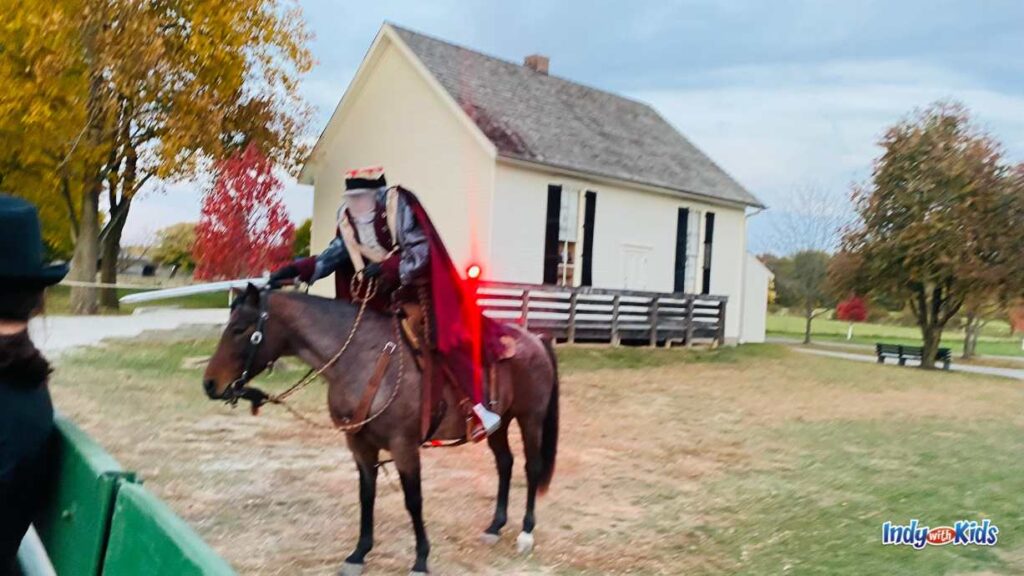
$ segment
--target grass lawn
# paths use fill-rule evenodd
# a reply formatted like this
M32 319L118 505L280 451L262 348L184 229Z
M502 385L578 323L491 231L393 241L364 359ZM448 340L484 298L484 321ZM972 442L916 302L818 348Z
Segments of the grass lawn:
M185 297L145 303L138 305L121 305L118 314L130 314L138 307L167 306L175 306L183 308L222 308L227 306L228 296L227 291L221 292L194 295ZM46 313L52 315L70 314L70 286L57 285L47 289ZM133 289L118 289L118 297L145 291ZM112 313L108 311L103 313Z
M1024 451L1024 396L1018 381L886 367L794 353L782 346L754 345L713 351L559 347L562 374L561 437L552 492L538 502L537 551L527 559L516 555L514 542L524 501L521 452L517 449L509 525L499 545L485 548L476 538L490 518L496 481L492 458L484 445L423 452L425 512L432 541L432 570L442 574L902 574L1024 574L1024 479L1019 458ZM259 418L203 399L197 360L214 350L206 336L181 343L142 338L64 357L51 383L56 405L96 437L186 519L243 574L333 574L354 545L358 530L357 475L339 434L309 426L270 406ZM404 574L411 563L413 540L394 473L379 476L376 544L366 568L374 574ZM1001 529L996 547L932 547L921 550L880 545L882 522L906 523L911 517L936 527L964 519L989 518ZM324 388L318 384L300 393L296 407L324 420ZM278 389L305 371L292 362L259 384Z
M850 342L856 344L873 345L878 342L911 345L921 345L920 329L914 327L882 324L860 323L855 324L853 337L851 341L846 340L847 330L849 326L848 322L819 318L812 322L812 341L835 342ZM1000 322L992 322L985 326L978 343L977 353L984 355L1024 356L1019 336L1009 337L1007 324ZM768 314L766 326L769 335L793 338L802 340L804 331L804 319L798 316L775 314ZM962 352L963 332L959 330L947 330L943 335L942 346L951 348L956 353Z

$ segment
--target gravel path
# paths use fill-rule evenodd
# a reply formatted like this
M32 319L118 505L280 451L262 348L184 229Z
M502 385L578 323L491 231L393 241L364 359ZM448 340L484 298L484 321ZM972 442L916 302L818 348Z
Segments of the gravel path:
M224 324L228 317L228 309L188 309L154 308L137 310L133 315L117 316L46 316L33 319L30 325L30 333L34 342L51 359L77 347L96 345L108 338L135 338L145 331L183 329L191 326L206 327Z
M996 376L1024 380L1024 370L986 366L953 364L950 369L955 371ZM793 350L804 353L865 362L876 362L877 358L873 355L850 353L793 346ZM909 359L906 366L916 366L917 362ZM895 366L895 360L887 360L887 364Z

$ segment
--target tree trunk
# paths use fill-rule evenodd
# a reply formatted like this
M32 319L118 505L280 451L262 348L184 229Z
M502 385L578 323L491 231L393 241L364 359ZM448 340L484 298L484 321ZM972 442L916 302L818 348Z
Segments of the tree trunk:
M120 241L124 225L123 219L118 223L114 223L101 243L101 256L100 279L103 284L116 284L118 275L118 263L120 248ZM116 288L100 288L100 304L105 308L115 311L119 309L118 297Z
M101 268L101 282L109 284L116 284L118 276L118 261L120 250L120 244L131 201L131 197L123 196L120 203L112 211L111 220L107 225L101 240L102 257ZM117 290L112 288L101 288L101 303L103 307L115 311L119 309Z
M935 356L938 350L944 328L948 322L960 309L963 303L963 297L952 297L949 293L950 280L943 283L919 284L913 287L914 294L910 301L911 307L922 333L923 347L922 353L921 368L926 369L935 369Z
M98 180L90 184L83 195L81 216L79 220L79 228L69 274L71 280L92 283L96 282L97 262L99 255L99 196L102 182ZM70 303L72 313L81 315L88 314L95 314L97 310L96 289L92 287L75 286L71 288Z
M977 334L980 330L979 320L973 312L966 315L966 322L964 328L964 338L963 349L961 359L968 360L975 356L977 339Z
M922 329L923 343L923 350L921 362L921 368L928 370L935 368L935 357L939 347L941 336L941 329L930 326Z
M805 330L803 344L811 344L811 331L813 316L813 310L805 311Z

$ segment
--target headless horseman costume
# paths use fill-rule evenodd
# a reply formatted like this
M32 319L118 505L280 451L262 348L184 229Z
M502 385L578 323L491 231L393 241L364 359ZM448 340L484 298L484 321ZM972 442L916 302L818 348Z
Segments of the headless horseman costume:
M294 277L310 284L334 272L336 298L352 300L352 280L357 274L378 280L378 290L367 306L381 312L389 312L405 304L422 304L427 320L429 345L442 361L486 433L490 434L500 426L500 418L482 406L481 376L474 343L478 343L485 363L492 363L503 356L500 325L480 315L473 299L463 293L461 279L440 237L425 210L413 193L401 187L388 187L381 167L349 171L346 175L346 202L339 210L336 237L320 255L297 260L273 273L270 279L272 286Z

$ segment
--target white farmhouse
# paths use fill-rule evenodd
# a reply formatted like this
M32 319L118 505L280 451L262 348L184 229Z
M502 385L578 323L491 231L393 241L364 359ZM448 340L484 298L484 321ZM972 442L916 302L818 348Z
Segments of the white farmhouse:
M303 169L299 181L315 186L312 250L324 247L334 236L346 169L379 164L385 167L389 183L400 183L417 193L432 217L458 265L480 264L487 280L723 295L729 298L725 335L727 342L763 341L767 288L766 269L747 255L747 209L761 209L761 203L670 125L649 105L549 75L547 57L530 55L521 66L389 24L383 25ZM317 289L330 290L331 282L321 282Z

